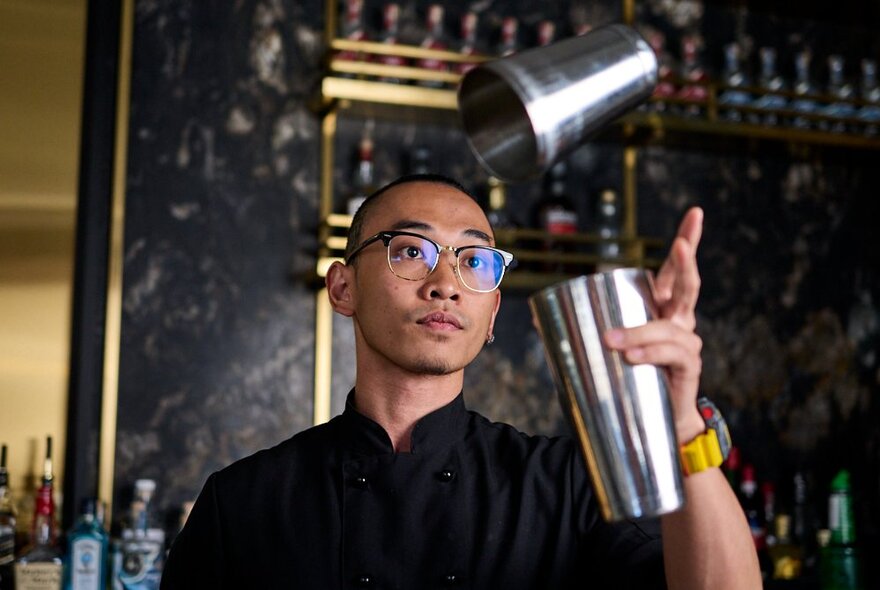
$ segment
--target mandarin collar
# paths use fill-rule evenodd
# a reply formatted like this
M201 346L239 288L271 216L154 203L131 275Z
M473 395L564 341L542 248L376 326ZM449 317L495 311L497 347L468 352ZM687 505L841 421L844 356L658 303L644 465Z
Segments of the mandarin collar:
M463 394L459 393L450 403L422 417L415 425L411 437L411 454L422 454L440 450L453 444L464 436L468 412L464 403ZM353 388L348 395L341 419L346 442L358 453L373 455L393 453L393 446L390 438L382 426L356 410L354 402L355 391Z

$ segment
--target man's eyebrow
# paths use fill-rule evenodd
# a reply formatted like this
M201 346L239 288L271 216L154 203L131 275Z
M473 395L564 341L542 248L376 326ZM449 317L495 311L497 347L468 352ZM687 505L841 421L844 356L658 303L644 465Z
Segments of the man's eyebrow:
M390 230L419 230L428 231L434 228L426 223L414 220L404 219L394 223L390 228Z
M468 236L476 238L491 244L492 241L489 235L482 231L477 229L466 229L463 233Z
M424 222L408 219L404 219L396 222L390 226L389 230L413 230L430 231L435 228L431 225ZM491 244L492 240L488 234L479 229L469 228L461 232L462 234Z

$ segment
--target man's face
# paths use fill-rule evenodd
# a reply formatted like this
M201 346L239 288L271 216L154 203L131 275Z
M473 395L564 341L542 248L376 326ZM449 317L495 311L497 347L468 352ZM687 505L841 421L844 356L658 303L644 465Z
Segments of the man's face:
M355 262L352 284L353 316L358 347L359 362L368 361L377 370L386 362L413 373L441 375L459 371L472 361L481 349L491 329L500 300L500 292L480 293L471 291L462 285L455 271L455 257L452 252L443 251L435 269L427 278L419 281L404 280L394 275L388 267L387 250L380 240L363 249ZM491 245L492 230L483 212L473 199L449 186L437 183L417 182L395 186L382 195L367 215L360 240L364 240L382 230L405 230L421 234L444 246Z

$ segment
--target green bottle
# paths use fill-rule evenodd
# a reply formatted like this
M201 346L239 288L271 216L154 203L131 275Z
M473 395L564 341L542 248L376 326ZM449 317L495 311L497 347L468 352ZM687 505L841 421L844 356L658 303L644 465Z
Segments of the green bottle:
M856 540L849 471L842 470L832 479L829 501L829 517L830 541L828 545L822 548L821 565L822 590L862 590L857 550L855 544Z

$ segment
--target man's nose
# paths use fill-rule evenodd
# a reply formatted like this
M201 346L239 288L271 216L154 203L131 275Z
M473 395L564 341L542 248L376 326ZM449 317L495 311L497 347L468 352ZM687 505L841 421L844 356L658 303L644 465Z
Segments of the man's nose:
M439 259L436 267L432 273L426 278L423 286L426 296L431 299L450 299L457 300L460 294L462 287L457 276L456 269L457 259L453 251L444 250L439 255Z

